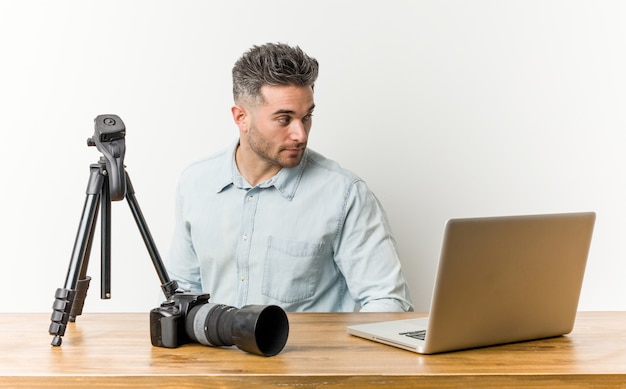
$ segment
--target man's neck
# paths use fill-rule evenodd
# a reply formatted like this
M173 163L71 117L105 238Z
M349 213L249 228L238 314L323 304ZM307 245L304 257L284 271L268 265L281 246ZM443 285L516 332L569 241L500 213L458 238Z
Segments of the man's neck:
M240 173L245 180L253 187L275 176L281 169L281 167L258 157L250 150L245 149L240 143L237 147L235 154L235 161Z

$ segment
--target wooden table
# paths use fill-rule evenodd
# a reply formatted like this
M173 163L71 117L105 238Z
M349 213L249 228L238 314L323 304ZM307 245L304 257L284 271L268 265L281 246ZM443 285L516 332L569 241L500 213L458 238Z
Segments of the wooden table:
M250 354L235 348L216 348L195 344L188 344L175 349L153 347L150 343L148 313L85 314L69 325L61 347L50 347L52 337L47 333L50 314L0 314L0 387L61 388L116 387L150 388L159 387L192 388L254 387L307 388L339 387L350 388L376 387L395 388L447 387L597 387L626 388L626 312L580 312L573 333L563 337L435 355L423 356L348 335L345 327L349 324L423 316L416 313L393 314L375 313L289 313L291 331L285 348L278 356L266 357Z

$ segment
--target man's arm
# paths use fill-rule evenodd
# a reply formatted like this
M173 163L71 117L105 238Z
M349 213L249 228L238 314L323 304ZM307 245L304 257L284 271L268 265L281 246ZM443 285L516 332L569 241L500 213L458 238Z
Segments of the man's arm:
M346 194L346 199L343 223L338 235L335 248L335 259L347 282L350 292L355 300L361 305L361 311L413 311L409 290L403 275L395 241L385 213L379 201L362 180L356 180Z
M166 264L169 278L178 282L179 289L198 293L202 292L199 263L194 249L191 237L190 227L184 215L184 197L181 192L181 184L179 183L176 195L175 214L175 227L172 242Z

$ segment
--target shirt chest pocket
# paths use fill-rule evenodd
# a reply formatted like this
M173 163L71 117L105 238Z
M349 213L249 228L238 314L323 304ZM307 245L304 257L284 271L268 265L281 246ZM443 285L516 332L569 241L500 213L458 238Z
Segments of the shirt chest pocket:
M269 236L268 241L264 269L262 293L267 296L285 303L293 303L313 296L320 276L324 252L324 243L297 242Z

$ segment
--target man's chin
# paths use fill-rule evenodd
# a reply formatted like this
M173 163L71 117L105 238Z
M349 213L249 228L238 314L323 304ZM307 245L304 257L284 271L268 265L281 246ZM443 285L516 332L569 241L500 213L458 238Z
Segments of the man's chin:
M301 161L301 158L293 158L289 159L286 159L282 161L281 166L284 168L291 168L295 167L299 165Z
M297 155L290 156L281 158L280 163L281 161L281 166L285 168L290 168L298 166L302 160L303 152L302 152Z

